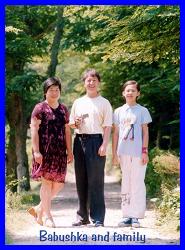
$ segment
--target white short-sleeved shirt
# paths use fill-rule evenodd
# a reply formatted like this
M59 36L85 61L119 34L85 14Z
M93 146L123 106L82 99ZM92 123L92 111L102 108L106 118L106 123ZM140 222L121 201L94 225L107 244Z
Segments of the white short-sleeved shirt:
M75 100L72 106L72 107L70 115L70 119L69 124L74 124L75 122L74 121L76 116L81 116L85 115L85 117L82 124L79 129L75 129L75 133L82 134L103 134L103 127L110 126L111 128L112 124L112 108L108 100L101 96L96 96L98 97L91 98L86 95L82 97Z
M118 108L114 111L114 124L118 126L119 128L119 136L117 152L118 155L128 155L136 157L141 157L142 151L142 125L145 124L152 122L152 119L149 112L147 108L144 107L139 104L137 104L133 106L129 106L128 104L124 104L124 105ZM133 138L134 135L134 140Z

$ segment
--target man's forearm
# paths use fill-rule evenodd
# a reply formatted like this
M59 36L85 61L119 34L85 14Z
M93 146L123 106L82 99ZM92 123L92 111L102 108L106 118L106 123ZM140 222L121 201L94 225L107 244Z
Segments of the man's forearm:
M107 147L107 146L109 142L110 135L111 131L111 127L104 127L103 142L102 144Z

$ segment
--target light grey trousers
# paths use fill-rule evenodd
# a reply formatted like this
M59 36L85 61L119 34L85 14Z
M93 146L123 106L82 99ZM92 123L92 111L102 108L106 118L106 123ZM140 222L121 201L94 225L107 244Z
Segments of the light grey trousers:
M137 157L126 156L124 155L125 156L120 156L120 162L122 174L121 196L122 202L122 213L123 217L136 218L144 218L145 211L146 207L146 192L145 181L144 183L146 169L147 165L142 165L141 160L141 158Z

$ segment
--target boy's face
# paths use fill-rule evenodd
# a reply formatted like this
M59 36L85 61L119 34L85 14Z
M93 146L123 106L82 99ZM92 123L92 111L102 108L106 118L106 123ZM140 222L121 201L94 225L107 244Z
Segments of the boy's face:
M136 102L136 98L140 95L140 93L137 89L136 85L128 85L122 93L126 100L126 102L131 102L129 103Z
M97 77L95 76L89 76L85 79L84 84L84 86L87 92L91 92L91 93L93 92L94 93L98 91L99 83L100 83Z

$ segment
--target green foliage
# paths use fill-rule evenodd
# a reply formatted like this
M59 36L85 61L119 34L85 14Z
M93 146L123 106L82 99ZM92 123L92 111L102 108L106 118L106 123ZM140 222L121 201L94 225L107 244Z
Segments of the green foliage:
M34 193L28 192L24 192L20 193L14 192L11 191L14 186L17 185L18 185L18 181L12 181L8 183L7 182L6 189L6 209L10 210L19 209L24 209L29 205L34 205L38 204L40 200L39 195Z
M162 223L172 219L176 224L176 229L179 230L180 224L179 226L180 212L180 198L179 175L179 158L173 153L168 151L160 150L156 148L156 149L151 150L151 160L149 164L148 170L150 171L146 174L146 184L149 189L149 191L153 191L155 195L159 198L156 205L157 210L159 214L159 221ZM152 166L152 172L149 167ZM158 193L155 193L156 190L158 190ZM153 188L156 186L156 189ZM150 197L154 197L153 195ZM156 185L155 183L156 180Z
M168 189L164 186L162 186L162 196L158 203L157 208L157 209L159 213L159 221L162 223L168 220L171 220L176 221L176 230L179 231L180 227L180 187L178 186L174 188L171 190Z
M30 61L34 55L41 55L46 52L46 47L49 45L47 37L46 38L47 31L50 31L56 16L56 7L52 6L29 6L26 5L22 6L6 6L6 27L12 27L19 30L19 32L11 32L6 28L6 53L7 57L15 60L19 62L24 61Z
M105 60L109 59L118 61L121 60L127 62L133 61L135 63L145 62L150 63L161 60L165 59L174 64L179 62L179 6L137 6L131 7L132 11L129 16L128 14L124 17L119 19L119 21L109 23L109 25L106 31L108 34L108 29L118 30L119 28L119 33L115 34L115 36L107 50L106 55L102 58Z
M174 189L179 182L179 160L177 156L168 151L162 150L158 148L153 148L153 149L149 151L149 160L150 158L146 172L146 176L145 180L147 191L147 196L152 198L155 197L160 197L163 193L163 189L165 188L169 190L169 191L173 189Z
M171 190L176 186L179 181L179 176L180 172L179 165L179 160L177 156L169 152L162 152L164 153L153 158L152 162L153 162L155 170L156 173L160 174L162 181L162 187L165 189Z
M12 192L8 189L6 192L6 209L10 210L11 209L20 209L22 205L21 202L21 195L15 192Z
M146 173L145 181L147 194L147 197L151 198L158 197L161 193L161 189L162 179L160 175L160 174L155 171L155 167L153 163L152 162L153 158L154 158L158 155L162 153L162 151L157 148L153 148L153 149L149 151L149 162L147 166Z
M92 64L102 72L103 77L102 92L110 101L115 108L123 103L121 96L121 84L132 79L136 80L141 86L141 96L138 101L143 105L148 108L152 115L153 121L151 125L151 136L150 142L152 147L157 146L166 149L179 149L179 6L116 6L112 7L108 6L96 6L90 15L94 18L93 25L93 45L91 49L87 54ZM170 31L173 30L173 35Z
M6 244L12 244L13 242L13 240L10 235L6 232L5 241Z

